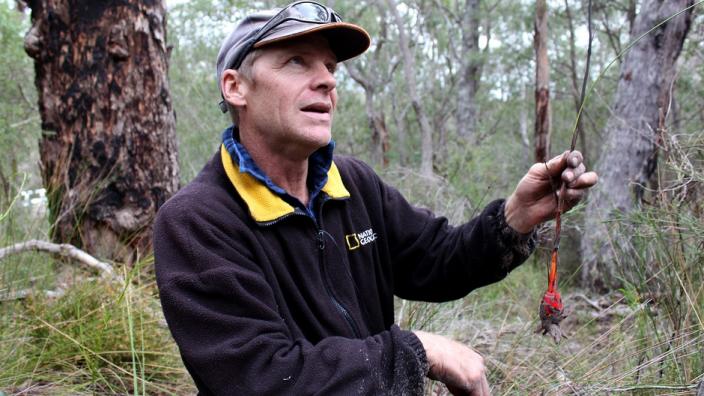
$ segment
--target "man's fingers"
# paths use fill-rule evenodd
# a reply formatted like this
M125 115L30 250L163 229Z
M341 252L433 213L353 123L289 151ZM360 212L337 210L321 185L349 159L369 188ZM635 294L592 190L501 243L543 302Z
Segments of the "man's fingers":
M564 170L565 166L565 156L568 152L566 151L561 154L550 159L547 163L547 171L550 177L556 177Z
M478 382L471 385L467 391L464 391L458 388L450 387L448 384L448 390L454 395L484 396L490 396L490 389L488 381L486 375L482 375Z
M446 384L447 388L453 396L490 396L490 388L486 377L487 376L483 375L477 382L470 385L466 387L460 387L454 386L450 384Z
M414 332L423 345L430 368L428 377L442 382L447 386L449 391L454 395L488 396L488 382L486 376L486 369L483 358L480 354L463 344L441 336L420 331Z
M470 394L473 396L490 396L488 381L486 375L486 367L483 362L485 361L482 356L475 352L474 352L481 362L481 367L477 370L474 371L474 375L470 379L471 383L469 385Z
M571 188L570 184L586 172L586 168L584 164L580 163L576 168L567 168L562 174L562 180L567 183Z
M567 186L570 186L566 189L565 202L567 206L566 210L574 206L584 198L588 189L596 184L598 180L597 174L594 172L587 172L583 174L572 183ZM558 196L560 196L561 191L558 191Z
M579 190L589 188L595 185L598 181L598 177L596 173L592 171L588 172L581 173L575 180L568 184L568 189L574 189Z
M575 168L579 166L579 165L583 163L583 157L580 151L575 150L568 155L568 166Z
M582 189L566 189L565 202L568 208L570 208L577 204L584 196L586 190ZM560 195L559 191L557 195Z
M569 207L573 206L581 200L585 196L587 189L595 185L599 179L595 172L585 172L572 182L568 184L568 188L566 190L565 200ZM558 196L561 196L561 191L558 191Z
M566 151L561 154L550 159L547 163L548 174L552 177L556 177L566 168L578 168L583 162L583 157L580 151L574 151L570 153L569 151Z
M488 381L485 375L484 377L483 375L482 380L481 387L482 391L482 395L486 396L490 396L490 389Z
M454 396L471 396L470 392L458 387L450 385L451 384L446 384L447 387L450 393Z

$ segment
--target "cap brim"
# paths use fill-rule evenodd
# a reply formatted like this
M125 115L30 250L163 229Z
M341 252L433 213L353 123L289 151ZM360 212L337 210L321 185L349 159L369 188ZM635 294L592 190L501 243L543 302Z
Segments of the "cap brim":
M318 33L324 35L329 41L330 48L336 56L338 63L357 56L364 52L369 48L371 40L369 34L361 27L350 23L342 22L335 22L333 23L319 24L301 23L285 26L255 44L253 48L258 48L312 34Z

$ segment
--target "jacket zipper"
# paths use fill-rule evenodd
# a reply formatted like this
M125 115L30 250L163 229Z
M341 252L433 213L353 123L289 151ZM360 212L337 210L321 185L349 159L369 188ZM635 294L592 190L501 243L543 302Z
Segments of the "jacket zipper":
M356 338L361 338L361 334L350 313L334 295L328 278L324 255L325 245L325 237L322 225L322 208L324 204L329 199L325 199L320 203L319 212L319 219L320 223L314 219L317 227L317 232L316 236L317 242L317 246L319 253L319 262L323 278L323 282L327 292L333 304L338 310L347 322Z
M333 294L331 286L329 285L327 272L325 264L324 255L325 243L323 230L319 229L316 237L319 254L319 261L325 287L327 293L333 304L345 319L350 327L356 338L361 338L360 333L353 319L348 311Z
M300 215L311 218L316 228L316 245L318 252L319 263L323 279L325 289L333 304L343 317L348 324L356 338L361 338L361 333L348 310L342 304L333 294L331 285L329 283L324 257L325 241L324 231L322 226L316 219L297 209L292 212L272 221L266 222L257 222L262 226L271 226L293 215ZM322 208L325 202L332 199L326 196L319 206L319 217L322 223Z

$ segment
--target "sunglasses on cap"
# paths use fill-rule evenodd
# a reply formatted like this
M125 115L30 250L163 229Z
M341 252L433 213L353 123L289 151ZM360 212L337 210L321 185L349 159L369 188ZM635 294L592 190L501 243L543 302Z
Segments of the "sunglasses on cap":
M240 67L245 57L253 48L255 44L264 38L269 34L278 26L287 21L291 20L309 23L323 24L337 22L342 22L342 18L332 9L316 2L312 1L298 1L287 6L280 11L258 30L254 32L254 36L248 40L244 50L233 60L229 68L236 69Z

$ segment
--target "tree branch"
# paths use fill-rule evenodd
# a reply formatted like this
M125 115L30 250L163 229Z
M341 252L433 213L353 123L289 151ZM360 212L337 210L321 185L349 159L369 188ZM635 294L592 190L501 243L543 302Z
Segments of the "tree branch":
M24 289L16 291L5 293L0 296L0 302L4 302L9 301L18 300L27 298L28 296L37 292L32 289ZM65 293L65 291L61 289L55 290L47 290L39 291L49 298L57 298L63 296Z
M112 265L101 261L84 251L70 244L57 244L49 242L37 240L31 240L22 242L0 249L0 261L11 255L29 251L39 251L70 258L75 260L91 268L98 270L103 278L117 283L122 286L127 286L124 279L120 276L116 274ZM30 289L23 289L0 296L0 302L20 299L24 299L29 295L38 292ZM167 325L162 313L159 309L154 309L150 306L146 306L142 309L150 316L157 319L161 327L166 328ZM59 298L65 294L65 290L59 288L55 290L43 290L39 292L50 298Z
M9 125L9 128L13 129L26 124L30 123L34 121L38 121L39 119L39 117L35 115L36 116L30 116L32 117L26 119Z
M371 85L367 77L364 72L357 64L351 63L343 63L350 77L362 87L366 91L371 89Z
M91 268L98 270L104 278L118 281L120 283L125 283L122 279L116 275L113 268L110 264L100 261L84 251L70 244L57 244L39 240L28 240L30 241L20 242L10 246L0 249L0 261L8 256L28 251L41 251L73 259Z

